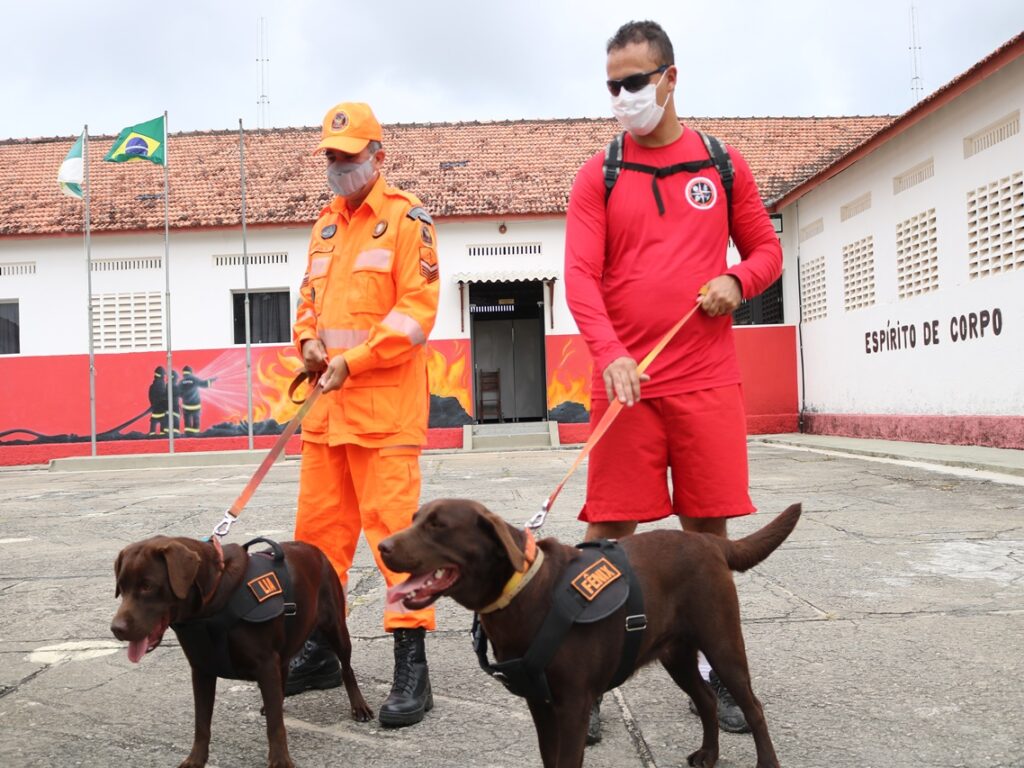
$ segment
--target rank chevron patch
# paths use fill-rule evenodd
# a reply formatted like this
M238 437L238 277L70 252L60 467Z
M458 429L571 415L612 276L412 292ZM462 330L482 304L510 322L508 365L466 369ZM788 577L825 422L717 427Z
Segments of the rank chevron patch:
M439 268L437 263L431 264L427 260L420 258L420 273L427 281L429 283L436 281L439 277Z

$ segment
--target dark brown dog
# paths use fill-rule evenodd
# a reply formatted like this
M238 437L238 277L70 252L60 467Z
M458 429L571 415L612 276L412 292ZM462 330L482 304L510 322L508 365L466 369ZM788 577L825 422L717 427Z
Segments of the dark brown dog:
M296 606L296 615L278 617L262 623L239 622L229 631L227 648L236 679L257 680L262 694L269 745L270 768L292 768L283 720L283 689L289 662L313 630L319 629L340 659L353 719L365 722L373 716L358 687L350 662L351 644L345 621L345 598L335 571L319 548L300 542L282 543ZM158 646L169 625L210 616L223 609L245 575L247 556L241 545L224 546L222 558L214 544L185 538L159 536L131 544L120 552L115 563L116 594L122 600L110 627L116 638L130 642L128 656L133 663ZM195 709L194 746L180 768L201 768L207 763L217 677L201 670L211 664L208 646L188 640L185 634L178 636L191 667Z
M787 538L800 517L800 505L793 505L753 535L734 541L711 535L669 531L654 531L627 536L620 541L642 586L647 623L635 668L660 660L675 682L694 700L703 725L703 745L688 757L689 765L713 768L719 753L716 695L698 674L697 651L702 650L743 711L755 739L758 768L778 768L761 705L752 692L740 624L738 600L731 570L743 571L762 561ZM475 612L495 602L514 573L523 570L526 535L475 501L443 498L426 504L415 514L413 526L381 542L378 548L389 569L414 574L406 583L395 588L388 599L400 599L408 609L423 608L445 594ZM528 699L545 768L577 768L582 765L589 712L597 696L606 690L619 664L624 635L625 607L596 623L574 625L546 671L554 703ZM548 537L537 543L545 558L532 580L506 607L480 616L498 662L523 657L547 613L560 575L579 551Z

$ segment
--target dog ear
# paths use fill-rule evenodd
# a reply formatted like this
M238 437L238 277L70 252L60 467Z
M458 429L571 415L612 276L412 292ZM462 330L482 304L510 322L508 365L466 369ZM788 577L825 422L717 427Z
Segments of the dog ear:
M115 598L120 597L121 592L120 587L120 574L122 566L124 554L123 549L118 555L115 561L114 567L115 573Z
M480 510L481 520L491 528L504 548L515 571L520 572L525 568L525 554L516 543L505 520L481 505Z
M198 554L178 541L172 541L161 550L166 562L170 585L175 596L179 599L184 599L195 581L201 561Z

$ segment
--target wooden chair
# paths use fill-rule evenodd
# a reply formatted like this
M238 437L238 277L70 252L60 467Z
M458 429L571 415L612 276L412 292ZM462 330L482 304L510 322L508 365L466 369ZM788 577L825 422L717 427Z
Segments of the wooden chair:
M499 421L503 422L500 381L500 369L493 371L479 371L478 400L478 421L483 421L491 411L492 416Z

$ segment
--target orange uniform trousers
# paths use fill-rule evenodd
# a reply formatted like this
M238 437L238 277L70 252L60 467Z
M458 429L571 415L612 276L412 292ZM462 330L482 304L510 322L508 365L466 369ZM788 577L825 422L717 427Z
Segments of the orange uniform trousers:
M381 560L377 546L383 539L409 526L418 505L421 485L419 462L420 448L410 446L368 447L352 444L330 445L303 441L295 538L315 545L323 551L334 567L343 585L347 585L349 573L361 529L388 587L404 582L405 576L389 570ZM435 610L431 608L403 613L385 610L384 629L389 632L396 629L424 627L429 630L435 629Z

